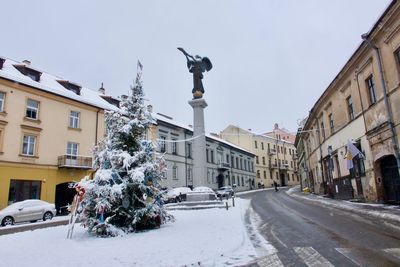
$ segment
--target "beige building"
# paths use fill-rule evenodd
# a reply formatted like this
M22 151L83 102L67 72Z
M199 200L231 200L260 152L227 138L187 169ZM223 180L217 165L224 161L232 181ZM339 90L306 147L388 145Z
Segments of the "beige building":
M58 207L67 204L75 190L68 189L68 183L79 180L92 172L92 151L94 144L104 137L104 110L115 108L100 97L97 93L65 79L48 74L33 67L28 61L18 62L4 58L0 58L0 209L16 201L27 199L40 199L53 203Z
M300 167L308 177L303 177L317 193L330 195L336 198L364 198L368 201L380 201L400 203L399 151L400 111L400 1L392 1L389 6L368 33L362 36L364 40L311 109L307 119L297 135L296 145L301 146L303 159ZM348 169L346 160L349 156L346 145L349 139L365 156L357 156L352 160L353 168Z
M280 186L291 185L296 185L300 183L297 174L296 150L293 143L280 139L278 139L264 135L256 134L248 130L243 129L236 126L230 125L220 133L221 138L230 142L251 152L256 155L255 162L256 185L263 185L267 187L273 187L273 182L276 181Z

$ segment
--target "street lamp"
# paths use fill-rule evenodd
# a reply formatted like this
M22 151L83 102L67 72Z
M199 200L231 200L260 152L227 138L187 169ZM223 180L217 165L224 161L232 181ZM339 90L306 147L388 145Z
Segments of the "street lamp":
M397 163L397 167L399 175L400 175L400 158L399 147L395 129L394 130L393 121L393 114L389 102L387 95L388 93L384 76L382 63L381 56L379 48L375 45L370 42L372 41L368 40L368 35L370 34L366 33L361 35L362 40L371 48L375 51L377 58L378 62L378 66L380 75L382 88L384 93L384 101L385 105L388 115L389 119L388 120L388 124L392 134L391 140L392 139L395 156Z

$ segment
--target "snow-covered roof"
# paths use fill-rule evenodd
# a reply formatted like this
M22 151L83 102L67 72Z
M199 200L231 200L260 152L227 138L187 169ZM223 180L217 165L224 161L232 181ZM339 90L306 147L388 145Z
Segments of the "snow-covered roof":
M81 87L79 95L61 85L58 81L69 81L67 79L50 74L30 66L23 62L18 62L7 58L1 57L1 58L5 59L3 66L0 70L0 78L11 80L25 85L70 99L93 106L101 108L107 110L117 110L117 108L101 98L99 94L95 91L89 89L85 87L78 85ZM42 73L38 82L20 72L14 65L24 66L32 70ZM71 84L77 85L77 84L71 81Z
M193 128L189 126L179 122L177 122L174 120L161 115L160 114L152 113L153 118L157 120L158 121L162 121L169 124L176 126L180 128L185 129L193 133ZM227 141L217 137L208 133L206 133L206 137L213 140L227 145L238 150L241 150L249 154L254 155L254 153Z

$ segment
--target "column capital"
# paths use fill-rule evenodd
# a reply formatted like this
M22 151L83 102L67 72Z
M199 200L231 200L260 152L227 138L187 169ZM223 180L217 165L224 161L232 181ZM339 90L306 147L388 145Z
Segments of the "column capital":
M194 99L187 102L193 107L191 108L194 108L199 107L204 108L208 106L208 105L205 99L201 98L197 99Z

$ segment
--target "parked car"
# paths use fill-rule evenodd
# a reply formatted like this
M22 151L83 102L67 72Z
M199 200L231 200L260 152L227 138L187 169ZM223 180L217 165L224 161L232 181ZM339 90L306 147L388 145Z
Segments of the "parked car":
M41 200L33 199L17 202L12 204L0 211L0 222L2 226L13 225L14 223L30 221L28 222L35 222L38 220L44 220L42 221L51 220L56 214L55 205Z
M193 191L188 187L178 187L169 190L166 192L164 200L165 203L175 203L179 202L187 200L186 199L186 194Z
M216 193L218 197L232 197L234 195L234 191L232 187L230 186L224 186L226 187L222 187L217 190Z

